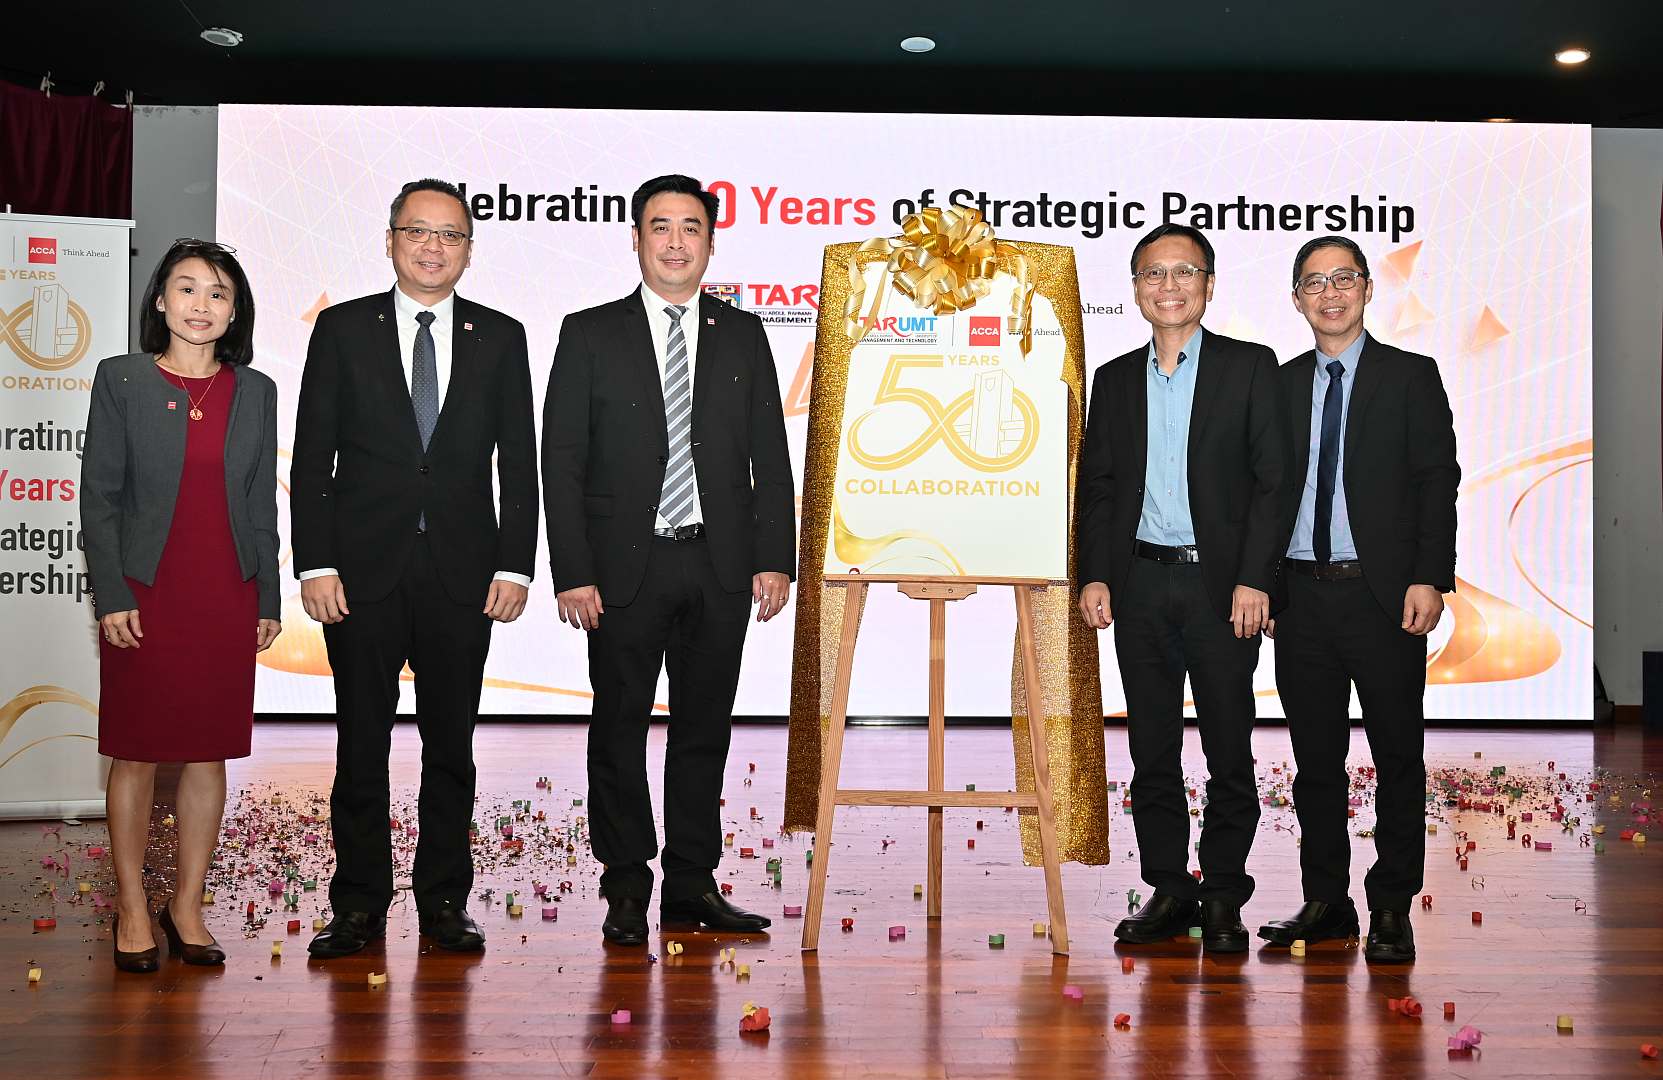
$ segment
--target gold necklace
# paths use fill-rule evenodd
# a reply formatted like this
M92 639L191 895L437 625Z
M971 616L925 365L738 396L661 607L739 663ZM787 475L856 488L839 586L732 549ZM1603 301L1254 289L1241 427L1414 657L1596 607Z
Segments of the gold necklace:
M190 407L188 413L189 419L193 421L202 421L205 415L200 406L211 391L213 385L224 365L220 364L213 375L209 377L208 384L200 396L193 398L185 381L187 377L167 368L158 357L156 364L165 374L175 374L180 380L180 387L186 394Z

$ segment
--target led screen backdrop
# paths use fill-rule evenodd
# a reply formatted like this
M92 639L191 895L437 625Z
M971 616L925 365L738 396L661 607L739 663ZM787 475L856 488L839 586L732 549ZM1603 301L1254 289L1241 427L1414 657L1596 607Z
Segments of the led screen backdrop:
M287 448L311 319L321 307L393 285L384 245L388 203L403 181L432 174L462 184L479 219L472 266L458 290L527 324L539 397L564 314L621 296L640 282L628 231L628 195L642 179L668 171L698 175L723 199L707 287L768 323L796 461L801 466L821 252L826 244L895 233L898 218L926 204L980 207L1001 237L1074 246L1081 283L1088 370L1148 338L1132 299L1129 247L1150 226L1170 220L1206 228L1218 252L1217 289L1206 322L1214 331L1269 343L1285 361L1310 347L1309 331L1290 303L1291 257L1305 239L1331 231L1353 236L1369 255L1377 284L1367 326L1379 339L1438 358L1454 411L1462 467L1458 593L1432 641L1428 716L1488 720L1589 717L1592 694L1590 209L1588 128L1563 126L1309 121L247 106L220 108L218 239L238 247L259 303L258 362L281 386L280 439ZM589 707L582 636L558 623L543 559L526 616L495 634L483 709L490 713L585 713ZM924 605L879 596L861 638L851 713L912 716L924 712ZM1003 594L964 600L948 629L949 714L1007 713L1012 612ZM263 658L257 706L265 712L332 712L322 634L302 613L291 575L283 639ZM791 611L750 632L737 712L784 715L791 662ZM1125 707L1106 631L1103 642L1105 711ZM1257 676L1262 714L1279 715L1268 644Z

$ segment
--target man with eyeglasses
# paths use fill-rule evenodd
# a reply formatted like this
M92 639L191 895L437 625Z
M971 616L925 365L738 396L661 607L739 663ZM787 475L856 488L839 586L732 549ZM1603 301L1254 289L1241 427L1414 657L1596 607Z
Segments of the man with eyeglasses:
M1376 774L1375 862L1364 881L1371 922L1364 952L1371 962L1410 962L1416 957L1408 910L1422 885L1424 858L1424 712L1427 636L1441 618L1444 593L1455 590L1456 500L1460 476L1451 411L1435 360L1382 344L1364 330L1364 311L1374 292L1365 254L1350 238L1324 235L1305 244L1294 259L1292 301L1314 332L1316 348L1289 362L1279 373L1294 433L1296 474L1305 478L1284 510L1292 531L1280 583L1286 601L1273 624L1277 681L1298 766L1292 792L1302 832L1300 855L1304 904L1292 918L1262 926L1258 936L1277 945L1357 937L1361 926L1349 893L1348 772L1350 686L1356 686Z
M331 812L337 866L330 887L331 921L308 946L316 958L347 956L383 936L394 887L389 818L388 756L404 664L412 669L423 761L413 885L421 933L444 950L477 951L485 938L464 907L474 879L469 836L476 792L472 742L493 622L513 622L525 607L536 549L538 489L533 403L525 330L517 320L456 295L454 288L471 261L473 222L459 190L448 182L428 178L406 184L392 203L385 245L397 282L392 289L327 308L316 317L301 383L291 474L294 561L306 613L322 624L336 692L338 742ZM493 504L492 466L501 492Z
M1214 252L1204 233L1187 226L1168 224L1153 228L1133 249L1131 268L1136 302L1153 331L1152 340L1102 366L1095 374L1077 483L1079 607L1087 625L1101 630L1116 622L1115 648L1124 687L1133 775L1130 794L1143 878L1155 891L1140 911L1119 923L1114 936L1124 944L1149 944L1182 935L1199 922L1207 953L1242 952L1249 944L1239 913L1255 886L1245 867L1259 815L1250 741L1255 712L1252 682L1279 556L1286 545L1283 506L1291 479L1287 427L1271 349L1202 330L1202 318L1215 289ZM1189 871L1189 810L1182 768L1185 673L1190 679L1209 779L1199 846L1200 880Z

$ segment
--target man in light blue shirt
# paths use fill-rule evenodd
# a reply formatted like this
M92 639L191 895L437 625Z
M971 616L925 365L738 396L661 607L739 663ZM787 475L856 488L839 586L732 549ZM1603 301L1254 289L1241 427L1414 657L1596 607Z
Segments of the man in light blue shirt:
M1259 814L1250 740L1255 714L1253 679L1278 561L1286 548L1285 506L1292 483L1285 412L1278 393L1276 359L1269 348L1207 332L1200 325L1215 285L1212 244L1202 232L1176 224L1156 227L1138 243L1130 260L1136 303L1153 331L1150 342L1104 364L1094 375L1086 434L1077 473L1077 575L1082 619L1095 630L1114 626L1114 646L1124 690L1133 777L1130 789L1143 879L1155 890L1146 905L1116 926L1116 939L1127 945L1158 943L1200 925L1202 949L1210 953L1244 952L1249 937L1239 915L1255 884L1245 868ZM1200 881L1189 870L1191 813L1182 769L1187 675L1208 770L1208 807L1199 845Z
M1189 430L1200 358L1202 331L1198 325L1177 354L1176 367L1169 373L1163 371L1154 340L1149 344L1146 386L1148 417L1148 449L1142 513L1136 535L1140 541L1167 546L1187 546L1196 543L1190 510L1188 471Z
M1336 475L1344 477L1346 420L1367 336L1365 330L1335 356L1326 356L1320 347L1316 349L1316 371L1313 381L1310 410L1311 418L1308 465L1293 534L1287 555L1290 559L1318 561L1314 548L1314 533L1319 482L1323 412L1330 385L1334 380L1328 370L1336 360L1340 365L1340 402ZM1343 562L1357 559L1347 512L1344 484L1335 484L1332 491L1329 557L1322 562Z
M1293 426L1296 470L1305 477L1299 498L1284 511L1293 528L1279 584L1282 599L1273 627L1277 683L1298 768L1292 791L1301 829L1300 865L1305 903L1293 917L1263 925L1258 935L1275 945L1355 938L1361 930L1357 909L1349 894L1350 840L1347 815L1351 688L1355 683L1376 775L1375 863L1365 879L1371 923L1363 952L1370 963L1405 963L1416 958L1409 911L1422 886L1425 850L1423 741L1427 640L1443 609L1442 593L1453 589L1458 476L1452 416L1435 360L1388 346L1363 330L1365 307L1373 296L1366 258L1355 242L1338 235L1308 241L1294 259L1292 301L1313 331L1315 347L1278 372Z

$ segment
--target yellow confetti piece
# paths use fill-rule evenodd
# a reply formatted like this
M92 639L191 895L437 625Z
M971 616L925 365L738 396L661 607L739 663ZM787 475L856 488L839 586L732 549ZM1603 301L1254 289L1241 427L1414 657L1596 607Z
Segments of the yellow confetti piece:
M1633 837L1633 843L1643 845L1647 840L1646 834L1640 832L1636 832Z
M213 891L204 889L201 903L204 905L213 905L215 902L215 895Z
M322 931L327 925L327 921L321 917L315 917L313 923L313 928L314 932Z
M1571 1015L1565 1014L1560 1014L1557 1018L1556 1025L1557 1029L1563 1031L1568 1031L1573 1030L1573 1019Z
M924 886L921 884L915 884L913 894L915 899L923 897L924 891Z
M1033 923L1033 934L1037 936L1044 936L1047 932L1047 923L1037 921Z
M389 976L385 973L376 973L372 972L367 975L367 982L370 987L375 988L386 986Z
M77 889L79 893L84 895L91 892L92 886L90 882L86 881L80 881L77 885Z
M747 979L750 977L750 964L738 965L737 976L738 978Z
M1297 957L1302 957L1306 955L1307 945L1305 939L1294 940L1290 947L1290 955Z
M523 905L516 903L509 906L507 910L510 917L519 917L523 915Z
M1436 823L1428 823L1426 827L1426 831L1428 835L1436 835L1438 831Z
M29 983L34 984L41 982L43 974L43 969L37 967L29 969L27 977Z
M271 944L271 956L275 958L281 958L283 941L273 941Z
M684 947L680 942L674 941L669 941L666 946L666 953L669 955L681 955L684 951Z

